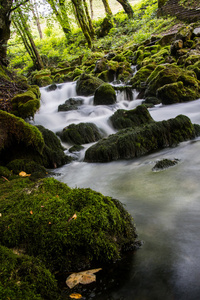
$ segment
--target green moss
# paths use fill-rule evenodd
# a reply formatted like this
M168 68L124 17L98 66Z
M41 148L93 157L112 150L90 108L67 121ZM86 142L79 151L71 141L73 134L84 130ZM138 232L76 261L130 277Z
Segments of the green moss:
M85 156L85 161L90 162L106 162L114 160L134 158L149 153L153 151L159 150L165 147L174 146L181 142L185 140L195 138L195 130L189 118L180 114L176 118L165 121L159 122L152 122L148 124L143 125L139 127L122 129L118 133L111 135L107 138L101 140L94 145L87 149Z
M115 103L116 101L116 94L114 89L111 85L107 83L102 83L96 90L94 96L94 105L110 105Z
M24 119L34 117L34 115L39 108L40 106L40 99L41 93L40 95L39 87L35 86L31 87L25 92L25 93L14 96L11 101L13 110L12 113Z
M76 90L78 95L89 96L93 94L94 94L95 90L104 82L100 79L89 75L83 74L79 77L79 78L76 85Z
M135 246L136 237L135 230L130 216L118 201L88 189L71 189L66 185L52 178L48 178L33 184L27 179L15 180L1 184L1 189L3 193L0 196L0 209L2 216L0 219L0 227L1 241L2 245L23 249L26 254L37 257L51 270L56 270L75 271L81 268L88 267L92 262L97 261L101 263L114 260L120 257L120 253L124 250ZM71 219L75 213L77 218Z
M28 300L57 299L61 299L60 295L58 290L57 283L54 277L45 267L40 261L32 257L26 255L20 254L19 256L20 251L14 250L13 251L7 248L0 245L0 298L2 299L22 300L26 299Z
M138 89L141 88L141 83L145 82L147 79L151 74L156 67L156 65L154 64L148 64L148 65L143 67L139 69L135 75L130 79L130 84L132 84L132 88Z
M13 147L15 148L17 144L23 143L25 148L30 146L40 153L42 153L44 146L44 140L41 133L40 132L36 127L29 124L20 118L8 113L4 112L5 111L0 111L0 131L3 138L0 142L0 151L5 150L9 147L11 148Z
M46 176L47 172L45 168L38 164L34 161L26 159L17 159L10 162L9 162L7 166L10 171L11 169L14 174L18 174L22 171L26 172L27 174L31 174L31 178L41 178Z
M100 139L101 138L101 134L99 130L95 124L91 123L80 123L78 124L72 124L63 130L63 132L59 133L60 136L63 141L73 144L81 145L82 144L94 142Z
M12 175L12 172L7 168L8 167L0 166L0 177L3 177L1 176L8 178Z
M125 110L121 109L116 111L110 118L111 121L114 128L117 129L121 129L129 127L135 128L133 127L139 126L146 123L152 122L153 120L147 109L144 105L141 105L132 110Z

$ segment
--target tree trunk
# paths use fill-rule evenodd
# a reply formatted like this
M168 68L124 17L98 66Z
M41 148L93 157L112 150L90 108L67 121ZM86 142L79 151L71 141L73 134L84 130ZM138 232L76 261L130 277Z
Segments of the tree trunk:
M71 32L71 30L68 18L66 11L64 0L59 0L59 7L57 7L57 3L53 0L47 0L47 1L50 5L56 17L62 28L65 34L68 39L68 36ZM60 13L59 11L58 9L60 9Z
M40 38L41 40L43 37L42 32L40 24L38 11L37 9L37 5L35 1L34 0L30 0L30 1L32 5L32 10L33 16L36 22L37 27Z
M93 7L93 0L89 0L90 2L90 6L91 16L92 21L94 16Z
M111 15L112 15L112 12L108 2L108 0L102 0L105 10L106 14Z
M88 44L88 47L91 48L92 48L92 43L91 39L90 32L88 25L87 25L85 13L82 4L82 0L72 0L73 6L74 4L75 13L76 15L81 28L84 35Z
M84 6L87 19L89 25L90 35L93 40L93 37L94 39L95 33L92 22L91 18L89 14L88 7L86 1L87 0L83 0L83 2Z
M37 49L33 39L32 36L32 35L29 29L26 21L24 17L20 8L19 9L18 7L17 12L15 15L15 20L13 17L13 21L17 24L17 27L16 27L20 34L24 43L25 47L27 50L36 68L39 70L43 69L44 67L41 57Z
M8 64L7 55L7 44L10 37L10 27L11 21L10 19L11 9L13 1L11 0L0 0L0 63L5 66L9 65Z
M129 0L117 0L122 6L124 10L128 16L129 18L133 18L134 13L132 8L128 1Z

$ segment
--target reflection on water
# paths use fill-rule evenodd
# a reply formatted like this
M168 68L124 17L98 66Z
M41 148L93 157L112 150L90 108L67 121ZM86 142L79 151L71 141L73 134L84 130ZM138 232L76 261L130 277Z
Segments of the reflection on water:
M134 218L139 236L144 243L140 250L129 254L118 263L103 269L97 276L97 283L82 289L81 293L85 299L110 300L108 299L119 300L123 299L128 300L200 300L200 234L200 192L199 185L200 163L200 139L192 141L181 143L179 147L165 149L161 151L144 157L126 161L98 164L89 164L78 160L55 171L59 174L57 179L66 183L71 187L88 187L118 199L125 204L127 209ZM189 103L167 106L159 106L150 110L154 120L161 120L170 118L182 113L187 115L196 123L200 123L200 100ZM152 172L152 168L157 160L164 158L172 159L176 158L181 161L175 166L164 171ZM90 120L98 120L99 116L105 119L120 106L125 105L117 102L117 105L106 108L98 109L98 118L94 109ZM41 111L36 120L46 120L44 115ZM76 114L76 123L81 115L81 111ZM65 115L65 121L70 120L70 113Z

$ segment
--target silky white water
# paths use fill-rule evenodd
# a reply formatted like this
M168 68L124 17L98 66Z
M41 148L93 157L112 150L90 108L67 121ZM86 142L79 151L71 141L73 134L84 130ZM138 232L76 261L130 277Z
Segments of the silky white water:
M159 299L196 300L200 299L200 192L199 184L200 166L200 138L190 141L184 142L175 148L168 148L153 154L131 160L106 163L87 163L83 162L84 151L78 156L78 160L55 170L56 179L66 183L71 187L89 187L104 194L118 199L125 204L127 209L133 217L139 237L145 243L136 253L132 253L124 260L111 270L104 273L94 289L85 289L86 299L97 299L154 300ZM93 122L101 129L105 136L115 132L109 121L109 117L119 108L131 109L140 104L142 100L127 101L122 94L118 94L116 104L111 106L93 106L93 97L83 97L84 103L77 111L57 112L57 107L71 97L76 97L75 83L62 84L56 91L48 92L45 88L41 89L42 97L42 104L39 112L35 117L35 124L40 124L55 132L60 130L72 123ZM181 114L187 115L193 123L200 123L200 99L192 102L167 106L159 105L149 110L154 120L158 121L171 118ZM176 158L180 160L178 165L163 171L153 173L152 169L156 161L165 158L172 159Z

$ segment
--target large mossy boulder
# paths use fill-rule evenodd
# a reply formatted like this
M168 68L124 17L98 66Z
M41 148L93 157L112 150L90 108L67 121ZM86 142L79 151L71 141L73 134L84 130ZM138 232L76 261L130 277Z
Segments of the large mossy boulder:
M47 168L56 168L66 163L67 163L71 162L71 158L65 155L63 146L62 146L60 141L58 137L51 131L40 125L37 125L37 127L42 134L45 143L43 151L41 157L36 158L39 163Z
M165 102L164 97L161 92L165 95L167 94L167 90L169 90L169 94L167 96L167 102L171 103L179 102L183 102L185 101L197 99L199 94L199 83L196 76L195 72L191 71L184 70L174 65L163 65L157 67L152 73L147 80L148 87L145 91L145 97L155 97L159 98ZM178 96L178 89L176 93L177 94L175 98L173 98L174 94L175 84L180 92L180 96ZM183 93L187 93L186 94L182 101L181 101ZM189 100L183 100L187 98ZM191 96L189 95L191 92ZM168 89L171 88L171 92L170 89Z
M140 105L135 108L136 109L131 110L127 110L121 109L117 110L110 118L111 121L114 128L119 130L124 128L131 127L133 128L141 125L144 124L152 122L153 120L147 108L143 105Z
M184 102L191 101L196 99L200 97L199 89L196 83L196 80L193 80L189 86L184 85L182 81L174 82L176 83L167 84L157 90L156 97L164 104L170 104ZM191 77L191 79L195 79L193 78Z
M80 123L78 124L71 124L65 128L64 128L62 132L57 133L63 141L68 143L73 144L79 145L93 142L97 141L102 138L101 132L100 131L95 124L91 123Z
M116 101L116 94L114 88L108 83L104 83L98 87L95 92L94 97L94 105L111 105L115 103Z
M33 72L30 80L32 84L35 84L41 87L42 87L52 84L51 73L52 72L48 69L42 69L44 70L36 71Z
M40 131L36 127L31 125L27 123L22 119L6 112L0 110L0 134L1 138L0 141L0 161L5 163L13 159L22 152L28 152L32 150L40 155L43 150L45 145L43 137Z
M43 300L48 299L50 300L61 299L59 290L55 278L45 266L41 261L36 258L21 253L20 249L14 249L12 250L0 245L0 299L25 300Z
M34 161L38 164L47 168L54 168L62 165L69 162L68 158L65 154L62 146L58 137L54 133L47 129L42 126L34 126L27 123L22 119L6 112L0 110L0 137L1 135L0 144L0 162L4 165L16 159L26 159Z
M120 130L119 132L101 140L94 145L87 149L84 160L87 162L107 162L115 160L124 159L128 159L141 156L153 151L159 150L163 148L176 145L180 142L190 139L194 138L196 133L195 128L191 122L189 118L183 115L180 115L175 118L160 122L152 122L143 126L134 128L128 128Z
M32 86L25 92L21 94L18 94L12 98L11 102L12 104L12 113L19 117L23 118L24 119L29 118L33 118L35 113L39 109L40 105L40 95L41 97L40 91L38 86Z
M76 91L78 95L88 96L93 95L95 91L103 82L102 80L96 77L83 73L79 78L77 81L76 87Z
M89 268L93 262L100 264L113 261L119 258L124 251L133 249L138 246L137 237L133 223L130 215L119 201L103 195L90 189L70 189L67 185L52 178L47 178L34 183L27 179L17 179L7 182L1 183L0 206L1 215L0 222L0 226L1 244L9 248L17 248L27 255L33 256L39 259L42 264L51 271L63 271L72 272ZM44 276L41 281L49 279Z

